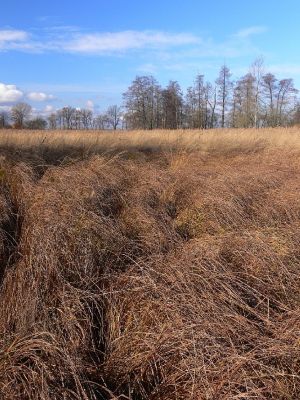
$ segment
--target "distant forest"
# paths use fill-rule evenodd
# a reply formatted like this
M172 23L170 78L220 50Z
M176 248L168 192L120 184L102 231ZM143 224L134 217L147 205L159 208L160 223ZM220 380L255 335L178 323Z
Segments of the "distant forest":
M288 126L300 123L300 103L297 96L298 92L291 78L279 79L273 74L265 71L262 59L257 59L251 66L248 73L237 80L233 80L230 69L224 64L220 69L219 74L214 82L208 82L201 73L196 76L192 85L183 93L179 83L172 80L163 88L153 76L137 76L123 95L123 105L111 105L105 112L95 115L91 109L80 109L72 107L65 107L46 117L31 118L31 107L26 103L18 103L8 112L0 112L0 128L57 129L142 129L146 130L157 129L190 129L231 128L242 128Z

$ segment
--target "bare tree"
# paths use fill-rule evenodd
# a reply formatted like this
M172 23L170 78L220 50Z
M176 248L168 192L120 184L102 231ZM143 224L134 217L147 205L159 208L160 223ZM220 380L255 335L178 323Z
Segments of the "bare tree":
M21 102L12 107L11 112L11 117L14 124L14 127L17 128L21 129L23 128L26 121L30 114L32 109L30 105L26 103Z
M177 129L182 126L183 114L183 101L182 92L179 83L176 81L170 81L166 89L162 90L163 112L163 127L167 129Z
M110 127L112 127L113 130L116 130L119 124L121 116L122 116L121 108L116 105L111 105L113 106L108 107L107 112L106 110L107 121Z
M161 115L162 111L161 106L161 89L154 77L150 76L137 76L128 89L123 95L125 108L126 108L126 122L129 127L135 129L150 129L159 128L161 121Z
M57 114L55 113L51 113L48 118L48 123L49 129L53 130L57 129Z
M110 106L105 113L94 116L91 109L76 109L72 107L65 107L48 117L48 125L50 129L116 129L120 127L124 129L154 129L158 128L175 129L180 128L205 129L213 128L218 126L245 127L277 126L290 124L298 118L299 112L297 108L297 92L292 79L279 79L270 73L264 73L263 58L257 58L251 66L249 73L233 82L229 68L225 64L221 68L214 85L205 81L202 73L196 76L192 86L188 88L184 100L179 83L175 81L170 81L166 88L162 88L153 76L137 76L123 95L124 101L124 113L118 105ZM24 126L24 122L28 117L26 111L23 119L18 118L18 110L19 106L15 106L14 119L15 126ZM5 125L4 118L0 116L0 127Z
M231 79L230 69L226 65L222 66L214 85L204 82L204 76L200 74L196 76L194 83L188 88L184 101L179 85L176 81L172 81L163 90L152 76L137 77L124 95L125 110L122 124L127 128L139 129L172 128L184 127L198 129L212 128L216 126L252 127L285 125L291 123L296 108L296 90L291 79L285 79L279 80L271 73L264 74L263 58L257 58L251 66L249 73L239 79L234 83Z
M217 88L209 83L206 86L206 100L209 106L209 113L207 113L207 119L208 119L207 123L207 127L210 128L214 128L217 119L216 116L217 94Z
M72 116L71 117L71 129L80 130L81 128L82 130L81 108L75 108Z
M204 75L197 74L194 84L194 90L196 101L196 128L203 128L205 124L205 92L204 79Z
M103 130L107 129L108 125L107 115L105 114L99 114L93 119L92 124L94 129Z
M9 124L9 113L5 111L1 111L3 112L0 112L0 129L6 128Z
M218 93L218 104L220 105L221 111L221 127L224 128L225 126L225 116L228 104L229 104L229 99L232 87L232 83L230 80L231 74L229 68L224 64L221 68L217 79L216 82L218 90L217 95Z
M80 112L81 123L83 128L84 129L88 130L87 129L91 128L92 124L93 117L93 113L91 110L87 109L81 109Z
M298 102L295 107L294 113L292 121L292 124L300 126L300 105Z
M59 112L60 124L63 129L72 129L74 123L73 119L75 115L76 111L76 109L72 107L68 106L67 107L63 107Z
M187 89L185 109L186 111L186 118L188 127L202 129L207 127L208 115L208 105L207 86L204 81L204 75L198 75L196 77L193 86Z
M37 117L37 118L27 121L25 124L26 129L38 130L42 130L46 129L47 125L47 121L44 119L40 117Z
M254 120L254 125L257 129L258 125L258 115L260 107L260 106L261 84L263 75L264 67L263 68L264 61L262 57L258 57L253 63L251 67L251 73L255 80L255 99Z
M231 123L233 127L242 127L247 128L251 127L256 126L257 121L255 121L256 105L256 95L255 80L254 76L250 72L237 81L234 89L233 94L231 116Z
M276 92L278 87L277 84L278 80L277 79L273 74L269 73L266 73L262 78L262 85L264 92L264 96L266 100L265 105L266 105L266 109L265 113L266 117L266 121L267 125L272 126L276 126L276 110L275 106Z
M276 107L277 125L287 125L290 114L295 110L297 101L296 96L298 91L294 86L293 79L281 79L278 84L278 92L276 98Z

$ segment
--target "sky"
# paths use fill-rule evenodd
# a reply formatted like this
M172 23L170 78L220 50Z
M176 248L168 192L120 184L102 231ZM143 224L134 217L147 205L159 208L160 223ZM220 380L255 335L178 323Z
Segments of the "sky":
M61 107L68 105L80 108L88 108L97 113L103 111L110 104L122 104L122 94L137 75L153 75L162 85L166 85L170 79L178 81L184 89L192 84L196 74L204 74L207 80L214 81L221 66L226 62L235 79L248 72L250 64L258 57L264 57L265 71L274 73L279 78L294 78L296 87L300 88L300 26L299 22L300 0L253 0L249 1L229 0L202 1L198 0L126 0L100 0L72 1L68 0L36 1L11 0L1 4L0 23L0 109L7 109L17 102L26 100L36 112L46 115Z

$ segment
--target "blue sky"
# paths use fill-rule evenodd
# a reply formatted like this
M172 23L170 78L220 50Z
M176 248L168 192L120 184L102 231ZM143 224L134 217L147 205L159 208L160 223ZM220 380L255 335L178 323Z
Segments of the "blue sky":
M280 78L293 77L296 85L300 89L300 53L299 48L300 30L299 26L300 0L273 1L269 0L254 0L246 2L235 0L217 1L165 0L140 1L136 0L84 1L55 0L49 1L23 1L11 0L1 5L0 24L0 108L7 108L17 101L26 101L39 111L48 112L66 105L91 108L96 111L103 110L110 104L121 103L122 94L136 75L152 74L164 85L171 79L177 79L184 89L191 84L197 72L205 75L208 80L214 80L221 65L225 62L231 69L234 77L238 77L247 72L249 66L256 57L263 56L265 61L265 69L274 73Z

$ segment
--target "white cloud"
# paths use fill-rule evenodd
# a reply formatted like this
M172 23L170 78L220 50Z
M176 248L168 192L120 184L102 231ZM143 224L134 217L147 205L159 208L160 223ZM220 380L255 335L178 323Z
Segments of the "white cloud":
M26 98L31 101L37 102L41 102L45 101L54 100L55 98L54 96L41 92L30 92L26 93L15 85L6 84L4 83L0 83L0 105L5 106L21 101ZM52 106L48 105L48 112L52 111Z
M251 26L253 27L249 27L242 29L232 36L240 39L244 39L249 37L253 35L261 34L267 31L267 27L263 26Z
M3 83L0 83L0 103L4 104L7 103L12 103L18 101L22 99L24 95L25 94L14 85L7 85Z
M120 52L137 49L148 48L169 47L185 45L198 43L200 39L196 36L191 34L185 33L171 34L171 33L151 31L121 31L123 32L106 33L77 34L74 38L69 41L67 41L63 44L63 48L68 51L82 53L100 54L114 52Z
M41 92L31 92L27 94L27 98L32 101L39 102L47 101L55 99L53 95L49 95L45 93Z
M197 36L189 33L172 33L148 30L144 31L135 31L131 30L115 32L104 32L82 33L78 27L69 26L65 27L61 26L55 26L34 34L28 32L16 30L0 30L0 50L11 50L11 49L30 52L43 52L47 51L79 53L80 54L104 54L125 52L130 50L143 49L165 48L189 45L198 43L202 40Z
M6 42L19 41L23 41L27 40L29 35L28 34L27 32L18 30L0 30L0 43Z
M29 36L28 32L17 30L0 30L0 51L3 50L16 49L20 46L21 48L26 47L28 46Z
M128 30L116 32L100 32L84 33L77 27L68 27L54 26L32 34L23 31L13 30L0 30L0 50L7 50L12 49L21 51L41 53L42 52L58 52L71 53L85 55L116 55L136 51L150 52L157 55L164 53L174 54L186 51L186 56L201 58L210 57L234 57L255 52L253 46L250 41L253 35L257 35L264 32L268 29L263 26L257 26L247 27L229 36L222 42L216 42L210 37L201 37L197 35L185 32L177 33L173 33L162 31L146 30L142 31ZM147 72L155 72L153 67L152 60L150 62L146 61L140 68Z

